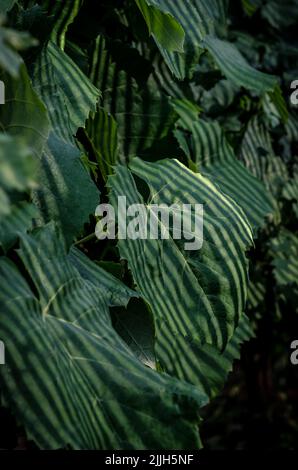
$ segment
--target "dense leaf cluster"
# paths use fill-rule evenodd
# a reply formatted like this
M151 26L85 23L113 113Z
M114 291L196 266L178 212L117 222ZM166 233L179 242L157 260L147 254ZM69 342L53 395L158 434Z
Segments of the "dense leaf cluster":
M292 28L298 17L298 2L243 0L229 5L229 0L114 0L95 2L88 0L1 0L0 5L0 79L5 83L5 105L0 106L0 338L6 346L6 365L0 369L1 401L12 411L30 439L42 448L109 449L183 449L200 447L200 410L221 391L242 344L257 334L257 318L265 312L268 294L276 319L289 304L297 311L298 289L298 240L296 230L298 211L297 111L289 100L291 82L298 78L297 45L292 39ZM172 233L164 240L97 240L94 235L96 206L102 201L117 207L117 196L126 196L128 204L144 203L150 215L150 204L204 204L204 244L199 251L187 251ZM254 34L254 24L262 24L258 34Z

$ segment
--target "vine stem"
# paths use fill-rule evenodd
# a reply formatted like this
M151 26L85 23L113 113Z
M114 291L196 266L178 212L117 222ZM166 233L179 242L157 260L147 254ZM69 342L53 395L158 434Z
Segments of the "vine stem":
M74 243L74 247L75 246L82 244L91 240L95 238L97 234L93 233L85 237L80 240L79 240Z

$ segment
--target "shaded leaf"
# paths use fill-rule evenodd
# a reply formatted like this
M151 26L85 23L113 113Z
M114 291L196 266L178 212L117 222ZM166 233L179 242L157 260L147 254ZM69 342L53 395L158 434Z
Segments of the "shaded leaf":
M170 231L168 239L154 239L119 240L118 245L121 257L127 260L138 290L153 312L156 332L155 352L158 360L165 369L178 377L200 386L202 377L196 374L192 349L187 353L190 344L198 350L206 344L206 349L210 345L221 353L232 336L243 311L246 300L247 272L247 263L245 251L251 240L251 230L240 207L222 193L206 178L198 174L194 174L176 160L164 160L151 164L134 158L130 166L134 174L148 183L153 204L204 204L204 238L203 247L197 251L185 251L182 242L174 239ZM116 197L125 195L129 204L144 203L135 185L132 175L127 168L118 165L115 175L109 178L110 202L117 208ZM148 219L152 214L153 210L149 204L147 208ZM179 361L173 361L173 354L180 356ZM161 224L160 229L168 230Z
M34 86L37 92L47 107L52 128L59 137L67 142L73 142L74 137L79 127L83 127L91 111L95 111L100 94L99 90L95 88L89 80L72 60L52 42L50 41L47 46L43 49L36 64L34 78Z
M277 282L280 286L287 286L293 284L298 284L298 239L297 235L284 228L282 228L278 236L270 241L270 247L273 257L274 274Z
M214 19L208 11L207 1L191 0L186 0L182 3L174 2L170 0L149 0L148 2L162 13L166 14L170 13L172 16L180 25L185 34L183 52L173 52L172 49L167 48L165 43L161 44L157 37L154 38L165 61L173 74L179 79L189 78L192 76L195 66L198 62L199 58L203 51L201 43L206 34L214 32L215 28Z
M38 97L32 87L25 65L22 63L20 67L20 74L19 78L8 78L6 74L0 73L0 78L6 85L5 93L6 95L6 102L4 106L0 106L0 129L10 134L21 138L28 148L32 152L39 157L47 140L49 132L49 122L45 106Z
M19 77L20 71L21 66L23 62L21 56L17 52L36 45L38 44L38 41L34 39L27 33L18 31L1 26L1 20L0 22L0 69L8 73L15 79ZM4 8L9 8L10 7L4 5ZM0 10L2 7L0 5Z
M150 79L140 88L134 78L123 70L117 64L113 62L109 52L105 49L105 40L99 36L95 42L92 51L92 63L90 77L92 81L102 92L101 106L114 117L118 126L119 160L124 161L126 156L141 156L145 149L149 148L158 140L164 137L168 132L175 119L175 114L169 104L167 97L160 93L152 79ZM91 131L90 138L97 140L101 128L91 124ZM101 119L95 118L95 123L101 124Z
M113 171L113 167L117 162L119 158L118 131L117 123L111 114L107 113L103 108L98 108L96 112L89 119L86 126L86 131L90 141L92 148L97 160L101 173L105 180Z
M5 251L12 247L20 233L25 233L32 228L32 220L38 218L39 212L36 206L30 203L24 201L15 204L11 207L8 215L4 219L0 221L0 244Z
M273 149L270 134L259 116L255 116L248 122L241 145L240 157L246 167L253 175L264 183L266 187L275 197L279 198L283 186L288 177L288 172L285 164L280 157L276 156Z
M157 43L163 48L172 52L183 52L183 47L185 35L183 28L166 9L159 9L158 6L154 0L135 0L145 20L149 30L149 34L152 34Z
M204 44L207 49L224 75L236 85L252 90L255 90L260 93L263 93L267 91L273 91L278 84L278 78L274 76L261 72L251 67L238 50L233 44L219 39L210 35L209 35L204 38Z
M243 209L249 221L255 230L264 225L267 217L271 215L275 212L275 202L270 193L266 190L265 186L248 172L242 163L238 161L231 146L217 122L207 122L201 119L193 121L187 119L182 108L177 103L175 108L182 117L180 121L180 126L185 130L176 130L177 137L191 163L196 169L208 175L221 189L226 194L235 200ZM189 138L187 133L191 133Z
M153 319L145 303L139 299L135 299L130 302L127 309L121 308L112 309L111 312L114 327L118 333L127 344L139 360L147 366L153 369L156 369L156 361L154 349L155 332Z
M80 158L81 153L75 146L60 139L53 133L51 132L47 145L41 158L41 163L38 178L40 186L34 193L33 199L35 203L40 209L43 222L56 221L61 228L66 241L69 245L73 240L82 230L84 225L89 219L89 215L94 213L99 201L100 194L85 168Z
M93 262L85 255L76 248L72 247L69 254L69 258L72 263L79 272L83 279L84 279L92 284L100 290L101 294L105 299L107 303L110 307L122 306L126 306L131 298L138 297L137 293L126 286L111 274Z
M50 0L44 0L42 7L47 10L48 15L50 16L53 22L53 26L51 34L51 40L57 44L63 51L65 47L66 38L66 34L69 27L73 22L79 12L84 0L56 0L54 3Z
M25 233L28 229L32 228L32 222L34 218L38 217L38 211L36 207L28 201L28 192L37 186L36 176L37 170L36 162L29 149L25 146L23 142L8 135L0 134L0 195L1 199L0 214L0 245L4 251L8 250L17 240L19 233Z
M12 9L12 8L16 2L16 0L2 0L0 7L0 13L4 14L8 12L8 11Z

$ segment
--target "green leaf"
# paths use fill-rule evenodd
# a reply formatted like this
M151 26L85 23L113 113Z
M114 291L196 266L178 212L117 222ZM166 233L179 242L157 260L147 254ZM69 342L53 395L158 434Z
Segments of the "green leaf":
M217 65L228 79L237 85L261 92L274 90L278 84L278 78L261 72L251 67L241 54L233 44L218 38L216 34L222 35L226 28L226 14L227 12L226 3L220 0L206 0L202 1L196 0L185 0L183 3L166 0L145 0L149 3L152 4L162 12L171 14L181 25L185 33L184 53L173 52L163 45L155 38L158 47L165 61L174 75L179 79L192 78L193 73L199 61L200 56L205 48L211 54Z
M289 114L286 103L279 86L276 86L273 91L269 92L268 93L269 99L271 103L271 107L275 107L275 113L279 115L281 119L284 124L288 121L289 115Z
M261 5L262 1L263 0L240 0L242 1L242 5L246 13L250 16L254 14Z
M33 439L40 448L51 449L70 447L74 449L170 449L197 448L199 444L197 428L197 407L206 403L206 397L184 384L157 373L142 365L134 356L112 327L106 300L92 284L82 278L69 259L60 240L53 232L52 226L39 231L36 237L23 236L19 256L30 279L30 286L12 262L5 258L0 258L0 280L5 289L1 290L0 299L1 311L5 313L0 316L0 336L6 346L6 366L1 370L0 383L5 399L25 426L29 439ZM99 273L104 279L104 272Z
M146 57L149 62L152 66L154 70L152 76L155 81L157 88L169 97L179 99L187 99L195 101L196 91L197 89L192 87L192 82L178 80L173 74L164 60L161 54L157 51L152 52L149 46L147 51L143 45L142 53L147 56Z
M290 142L298 142L298 120L296 114L295 115L292 111L289 115L289 118L285 125L287 137L288 138Z
M204 204L204 238L203 247L196 251L185 251L182 243L173 239L171 232L168 239L149 240L137 239L118 240L118 245L121 257L127 260L138 290L153 312L156 332L155 352L158 360L165 369L177 377L195 384L200 388L202 378L195 368L193 351L209 345L221 353L232 336L242 314L246 302L247 270L246 248L251 244L251 229L241 208L217 189L211 181L199 174L194 174L176 160L164 160L151 164L135 158L130 166L134 174L146 182L150 188L151 200L154 204ZM136 187L133 177L129 170L123 166L117 166L115 175L109 177L110 201L117 208L117 196L126 196L128 205L144 202ZM148 219L154 215L149 203L147 209ZM179 355L180 360L173 360L173 354Z
M227 108L232 104L234 100L236 95L239 91L239 87L238 87L233 83L229 80L221 79L212 89L203 91L200 103L205 112L212 112L213 109L220 110Z
M42 222L53 220L57 222L61 228L68 245L81 231L98 204L100 194L83 165L81 159L81 153L75 146L75 141L74 137L79 127L84 125L91 111L95 111L99 92L71 59L52 42L49 42L40 55L35 69L34 82L35 88L47 107L52 130L45 149L41 158L41 166L39 175L40 187L34 194L34 200L42 215Z
M202 344L189 338L184 338L178 335L172 335L162 347L168 350L169 361L167 364L167 372L173 375L177 375L177 368L179 371L179 378L187 381L194 380L197 388L211 399L215 397L220 391L233 367L234 360L240 358L240 350L242 343L249 340L253 335L249 321L245 314L243 314L235 331L232 337L222 352L215 347L207 343ZM166 335L167 326L164 323L161 328L161 334ZM161 354L161 350L156 350L157 356Z
M192 342L185 338L180 343L178 337L173 337L169 346L171 350L172 363L181 362L181 357L187 357L190 365L194 368L193 374L196 374L197 379L196 384L200 390L204 391L210 398L216 396L226 381L228 373L232 371L234 360L240 358L240 350L242 343L251 339L254 335L248 317L244 314L241 318L239 323L231 339L228 343L223 353L219 353L218 349L207 344L200 345L196 342ZM146 365L152 368L157 368L154 348L155 336L155 330L152 315L145 303L138 299L133 299L129 304L127 309L121 308L112 309L113 325L119 334L129 346L136 356ZM169 365L168 372L175 374L175 369ZM185 372L185 379L188 380L190 375Z
M158 91L152 77L140 88L134 78L123 70L117 64L113 62L109 52L105 49L105 42L102 37L98 37L94 44L92 52L92 61L90 76L92 81L102 92L101 106L115 118L118 128L119 160L124 161L127 156L141 156L144 151L149 148L158 140L166 136L176 117L169 104L167 97ZM90 124L90 138L97 142L101 130L98 125L102 122L100 118L95 118L95 125ZM100 147L97 143L96 148L101 153ZM115 144L111 143L113 149Z
M251 265L250 276L250 280L248 293L247 310L253 312L255 316L255 313L261 314L259 313L265 308L266 310L266 292L268 291L266 283L267 280L265 276L264 277L263 267L260 263L256 264L255 263Z
M248 123L241 145L240 157L247 169L257 178L263 182L268 190L277 198L279 198L284 184L288 179L288 172L285 164L280 157L275 155L273 148L270 134L259 116L254 116Z
M222 130L217 122L207 122L201 119L193 121L188 119L188 115L180 105L176 102L175 108L182 118L178 123L178 128L175 133L190 162L190 166L194 167L205 174L217 184L223 192L235 200L243 209L250 223L255 230L264 226L267 217L275 213L275 202L271 194L266 190L265 186L248 172L242 163L237 160L233 149L227 140ZM183 130L178 129L180 124Z
M82 230L85 223L88 222L90 214L94 214L99 201L100 193L93 182L90 176L84 167L80 157L81 153L75 146L60 139L53 133L51 132L47 145L41 158L41 163L38 178L40 186L34 193L33 198L34 202L40 209L42 216L42 222L56 221L63 233L67 244L71 244L73 240Z
M134 297L138 297L137 293L126 286L111 274L90 260L89 258L76 248L72 247L69 254L69 259L79 272L83 279L89 282L102 291L101 294L106 300L107 304L111 307L127 306L130 299Z
M286 29L290 26L295 24L298 20L298 6L296 0L284 0L281 2L278 0L272 0L265 2L265 4L261 10L262 17L267 19L270 24L274 27L280 30Z
M118 128L117 123L111 114L107 112L102 108L98 108L96 113L90 117L86 125L86 132L95 155L102 175L106 179L109 174L112 174L113 170L113 166L117 163L119 156L118 133Z
M298 220L298 167L296 167L296 171L294 171L293 177L288 181L286 183L283 188L282 193L283 198L287 200L292 202L293 210Z
M0 219L1 221L2 217L8 215L10 212L10 204L9 199L7 195L4 190L0 187Z
M172 98L171 103L176 112L179 116L181 124L186 128L188 128L192 126L193 122L197 120L202 111L202 109L196 104L186 99L173 99Z
M66 41L66 34L69 27L71 25L78 14L84 0L56 0L54 3L50 0L45 0L43 3L43 8L47 11L53 22L53 28L51 34L51 40L57 44L62 50L64 50Z
M37 165L35 160L32 156L29 149L24 145L23 141L4 134L0 134L0 185L7 191L16 191L23 192L29 189L36 187L36 177Z
M34 77L34 86L37 92L47 107L52 128L59 137L67 142L73 143L74 137L79 127L84 127L86 121L90 113L95 111L97 102L100 96L100 92L89 80L72 60L52 42L50 41L47 46L43 49L36 63Z
M5 84L5 89L6 101L5 105L0 106L0 128L2 131L21 138L29 150L35 155L39 157L47 140L49 132L49 122L45 106L40 100L32 87L25 65L22 63L20 67L19 78L8 78L7 74L0 73L0 78Z
M32 228L32 220L38 218L39 212L36 206L32 204L24 201L15 204L10 208L10 212L2 221L0 218L0 244L5 251L12 247L20 233L25 233Z
M12 9L12 8L16 2L16 0L2 0L0 7L0 13L4 14L8 12L8 11Z
M250 321L246 314L243 314L239 323L232 338L228 344L223 356L231 363L236 359L240 359L240 348L243 343L248 341L255 336L254 332L251 325Z
M207 2L198 0L186 0L183 2L174 2L170 0L146 0L147 4L154 5L154 9L165 15L170 14L180 25L185 34L184 46L183 48L184 52L173 52L173 50L166 47L165 41L161 43L158 37L154 36L157 45L165 61L172 72L180 81L186 77L190 78L193 74L194 68L198 62L199 58L203 51L201 43L206 34L213 33L215 29L214 21L214 17L210 16L210 11L208 12Z
M253 68L250 65L233 44L210 35L209 35L204 38L204 45L215 61L217 65L223 73L225 77L232 81L235 85L239 86L262 93L269 91L273 92L278 84L278 78L272 75L267 74Z
M27 200L26 193L37 186L36 179L36 173L37 167L36 162L29 150L22 141L0 133L0 182L1 188L0 195L1 199L0 218L0 245L5 252L14 244L18 237L19 233L23 233L32 227L32 219L38 217L38 211L36 207Z
M183 52L183 48L185 33L182 27L169 12L159 9L154 0L135 0L145 20L149 30L149 34L152 34L156 42L163 48L171 52Z
M298 284L298 236L285 228L282 228L278 236L270 241L270 249L273 256L274 275L278 284L283 287L295 284Z
M0 23L0 70L4 71L8 73L15 79L19 77L20 69L23 62L21 56L17 52L36 45L38 44L38 41L31 37L29 33L21 32L1 26L1 20ZM10 7L4 5L5 10ZM2 8L0 5L0 9Z
M113 325L117 332L127 344L139 360L144 364L152 369L156 369L156 359L154 349L155 332L153 319L146 304L140 299L133 299L128 305L127 309L119 308L112 309L111 313L113 322Z

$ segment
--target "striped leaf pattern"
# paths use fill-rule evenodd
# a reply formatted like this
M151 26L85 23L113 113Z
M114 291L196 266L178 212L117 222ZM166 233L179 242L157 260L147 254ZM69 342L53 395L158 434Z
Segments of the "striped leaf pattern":
M154 347L155 341L155 331L153 318L149 308L142 299L137 298L131 301L127 309L123 308L113 308L111 311L113 326L118 333L127 344L131 350L140 361L147 366L155 370L157 369Z
M221 108L226 109L232 104L239 89L235 84L228 80L222 79L210 90L204 90L202 96L201 100L201 104L204 110L211 113L213 109Z
M167 95L173 98L182 99L186 98L191 99L194 101L196 100L196 94L187 81L183 81L179 80L174 76L169 68L165 62L161 54L157 51L153 51L141 44L137 46L142 56L145 56L148 61L152 64L153 68L152 74L152 78L156 84L157 88Z
M36 206L27 201L23 201L12 205L10 208L9 214L1 220L0 217L0 246L6 251L13 246L17 239L19 233L25 232L32 228L33 223L33 219L37 219L39 216L39 212Z
M277 196L285 182L288 180L288 172L285 164L281 158L275 155L273 150L269 131L262 122L260 116L255 116L248 123L241 146L240 157L246 167L253 175L264 183L267 189Z
M137 360L112 327L109 315L107 297L100 295L101 290L81 276L67 255L62 243L52 225L42 229L35 237L23 236L19 255L31 280L30 286L14 264L6 258L0 258L0 276L2 288L0 295L1 310L4 314L0 318L0 335L7 347L7 364L0 376L0 384L6 399L25 425L29 436L40 446L46 449L54 449L69 446L75 449L128 449L159 448L174 449L199 446L197 427L198 418L196 410L206 402L206 396L187 385L148 369ZM96 282L105 275L101 270L97 275Z
M292 178L285 184L283 188L282 193L283 198L291 202L292 204L293 210L298 220L298 168L297 166L295 170L294 168L294 173Z
M65 241L69 244L77 237L90 215L94 212L99 200L99 192L83 165L81 159L81 152L76 146L75 136L79 127L83 127L91 112L95 112L100 93L72 60L53 42L49 41L39 55L34 72L34 87L47 108L51 127L51 131L44 152L40 154L41 165L38 177L41 187L34 192L34 201L39 208L41 216L39 220L40 224L53 220L59 224L65 237Z
M37 186L36 174L39 156L42 152L48 138L50 126L45 107L33 88L25 65L19 56L20 67L18 76L10 77L0 71L0 79L5 80L5 106L0 106L0 128L3 133L0 134L0 178L2 197L0 215L0 245L4 251L8 250L17 240L19 232L25 232L33 227L33 220L39 216L38 210L29 200L29 192Z
M228 344L226 349L223 354L224 358L228 360L232 364L235 359L240 359L240 347L243 343L248 341L255 336L254 332L252 328L251 323L249 319L246 314L243 314L238 325L232 338Z
M191 376L196 376L196 387L205 393L210 399L216 396L223 386L227 378L228 373L232 370L233 364L235 360L240 358L240 348L242 344L250 339L254 336L248 317L244 314L242 315L239 323L231 339L228 343L223 353L219 353L218 349L208 344L201 345L197 342L190 342L187 338L183 338L180 342L178 336L172 338L169 349L173 365L176 361L181 362L181 356L187 358L188 367L185 361L180 371L188 381ZM156 354L154 349L155 339L155 331L152 316L148 309L144 307L139 298L137 301L129 303L129 309L112 309L113 323L118 332L138 358L145 364L150 367L156 369ZM169 363L167 370L175 375L175 368Z
M261 5L262 1L263 0L240 0L242 1L242 5L245 11L248 15L250 15L254 14Z
M178 123L184 130L176 129L176 135L190 162L190 166L194 166L199 171L207 174L221 189L226 194L234 199L243 209L252 227L256 229L264 225L266 217L274 213L275 207L275 203L271 195L262 183L250 174L241 162L237 160L233 150L226 138L222 130L217 122L207 122L202 119L191 121L189 112L185 113L185 109L181 104L176 102L175 108L181 116L181 120Z
M51 40L46 47L42 51L36 64L34 76L34 87L47 108L51 125L54 131L59 137L67 142L73 142L73 138L79 127L83 127L90 113L95 111L100 94L99 90L93 85L74 62L62 51Z
M192 0L186 0L182 2L167 0L146 0L146 4L153 5L165 14L170 13L180 24L185 34L185 38L183 48L183 52L174 52L165 47L155 38L158 47L165 61L172 72L180 81L186 77L191 78L195 66L198 62L199 58L203 51L201 42L205 35L214 31L214 19L209 14L207 6L208 1Z
M28 194L36 185L36 163L29 149L20 141L7 135L0 134L0 186L2 195L0 213L0 245L3 251L6 251L14 245L20 232L25 232L33 226L33 219L39 216L38 210L29 200ZM8 154L10 158L7 158Z
M175 334L169 334L167 324L163 323L160 328L159 333L162 338L162 340L156 342L155 352L157 357L168 373L175 376L178 374L179 378L195 384L196 388L207 395L209 400L215 397L219 393L227 379L228 374L232 371L234 360L239 359L240 353L240 348L243 342L247 341L253 337L253 333L248 319L244 313L240 319L239 323L232 337L227 344L224 350L222 351L208 343L202 344L198 341ZM164 366L163 358L166 358L167 362L166 366Z
M153 81L149 79L147 83L141 88L137 85L136 80L114 63L109 52L106 48L104 38L98 37L95 42L92 51L92 55L90 77L95 86L102 91L102 98L100 102L101 106L114 117L118 125L118 137L120 157L121 161L125 160L125 157L138 155L141 156L144 150L150 148L155 141L159 140L167 134L171 125L173 124L175 116L168 102L168 98L157 90ZM98 128L95 124L92 128L91 138L98 132Z
M79 250L72 246L69 253L69 258L72 264L80 274L82 278L95 286L101 292L101 296L104 297L109 307L126 306L131 298L139 296L136 292L130 289L109 273L93 262Z
M240 207L224 195L204 176L193 173L176 160L163 160L157 163L151 164L135 158L130 165L132 172L148 184L153 204L205 204L203 247L197 251L185 251L182 245L169 234L169 239L159 240L119 240L118 245L121 257L127 260L137 287L143 298L149 305L154 314L156 333L156 355L165 370L180 378L201 386L201 373L199 377L194 370L194 350L213 348L217 349L219 354L224 349L232 336L242 314L246 300L247 272L246 248L251 244L251 230L246 218ZM126 195L128 204L144 202L136 187L132 174L125 166L118 166L114 175L109 178L110 200L116 208L116 197ZM179 355L180 360L172 361L175 354ZM148 204L147 212L150 217L152 210Z
M280 286L286 286L295 284L298 285L298 239L297 235L284 228L282 228L278 236L270 241L270 247L273 257L274 274L277 282Z
M201 54L205 48L211 55L216 64L225 76L236 85L261 93L268 92L273 92L275 97L278 86L278 78L252 68L236 47L232 43L220 39L217 34L221 35L226 26L226 18L227 2L219 0L206 0L202 1L196 0L186 0L183 2L174 2L170 0L146 0L146 3L160 9L161 12L170 13L181 25L185 33L184 52L173 52L168 48L162 46L160 41L156 40L159 49L165 61L174 75L181 80L186 77L191 78L196 65L197 65Z
M6 14L13 6L16 2L16 0L3 0L1 5L0 7L0 11L2 14Z
M119 158L118 131L118 126L116 121L113 116L102 108L98 108L96 112L88 119L86 126L86 132L95 155L102 175L106 179L108 175L113 172L113 167L117 162Z
M298 287L298 241L295 229L298 216L297 118L294 104L289 111L282 92L287 93L298 69L296 44L292 44L297 0L243 0L237 5L226 0L117 0L98 2L98 6L83 0L1 0L0 13L0 59L0 125L0 342L4 341L6 365L0 370L0 405L9 408L28 439L42 449L200 449L200 410L220 392L244 344L259 330L270 343L276 334L271 327L297 311ZM99 201L113 204L117 218L116 240L97 240ZM271 384L263 370L262 336L252 346L255 364L266 393ZM232 385L232 395L242 389ZM280 77L268 74L280 71Z
M163 48L167 49L169 51L183 52L183 47L185 34L182 27L168 11L159 9L154 0L135 0L137 5L141 12L145 20L149 30L149 33L152 34L157 43Z
M13 191L20 192L25 192L36 187L36 182L35 175L37 167L36 161L33 157L32 152L24 143L25 142L8 134L0 133L0 182L1 188L8 193ZM6 156L9 155L9 160Z

